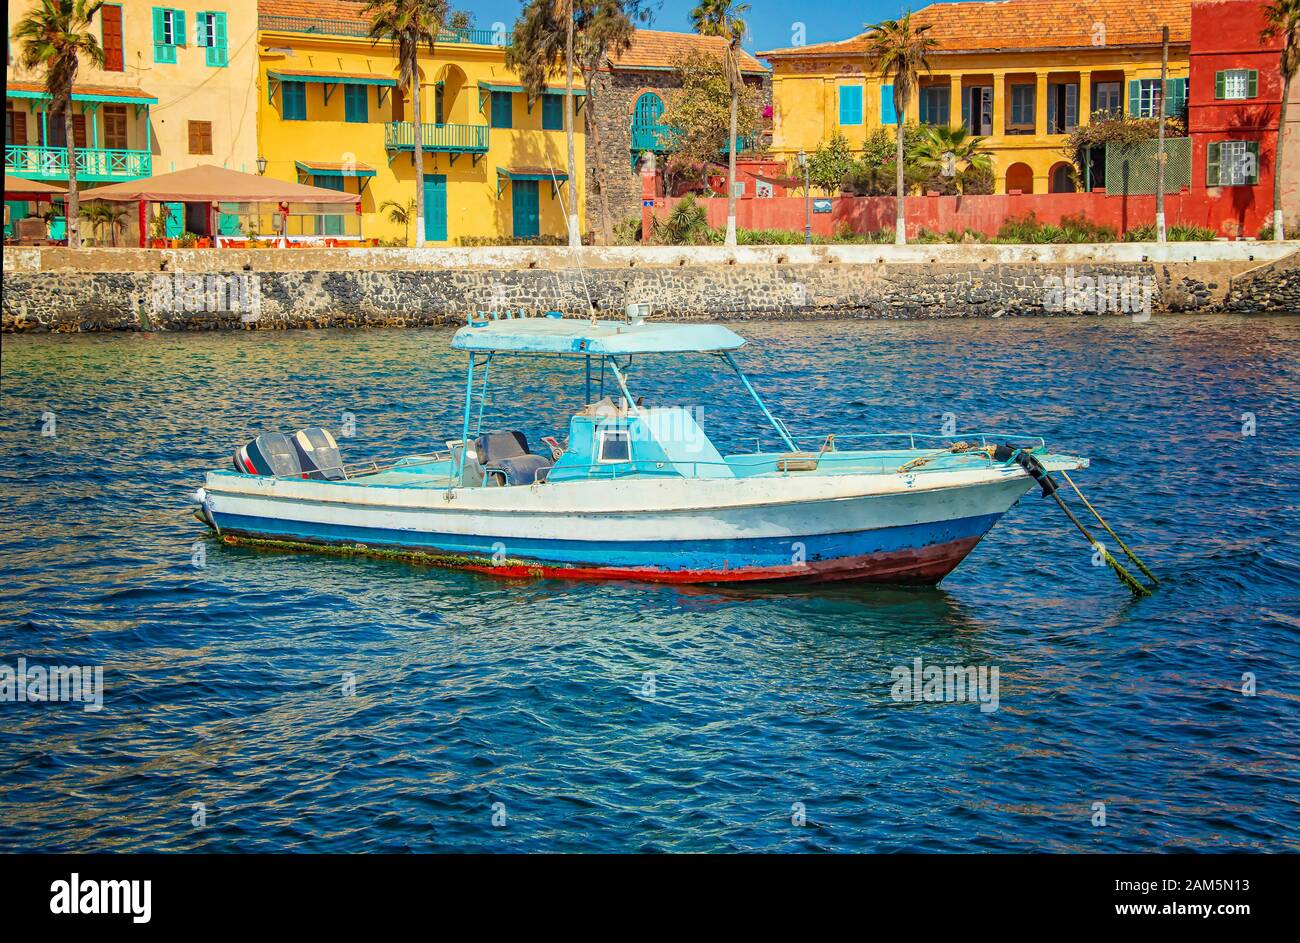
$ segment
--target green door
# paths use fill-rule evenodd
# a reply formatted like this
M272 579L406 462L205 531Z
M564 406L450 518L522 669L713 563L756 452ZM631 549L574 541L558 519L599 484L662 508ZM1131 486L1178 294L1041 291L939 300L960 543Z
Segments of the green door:
M539 190L537 180L515 180L511 183L513 207L513 234L515 238L536 238L540 233Z
M327 214L322 216L321 235L328 236L338 236L343 234L343 220L338 214ZM340 176L314 176L315 185L322 188L341 192L345 190L345 179Z
M185 233L185 204L181 202L163 203L164 210L167 214L165 236L172 239L179 238Z
M426 242L443 242L447 240L447 197L446 176L425 174L424 179L424 222L425 230L424 237Z

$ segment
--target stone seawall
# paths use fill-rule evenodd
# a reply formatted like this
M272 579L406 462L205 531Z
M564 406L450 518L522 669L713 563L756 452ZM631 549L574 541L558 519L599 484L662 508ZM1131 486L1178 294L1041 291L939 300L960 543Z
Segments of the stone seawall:
M1294 244L1201 244L1081 246L875 246L635 248L584 249L580 268L567 248L524 248L441 250L272 250L4 249L3 331L270 329L459 323L474 311L583 312L590 301L601 312L620 313L628 301L649 301L658 319L752 319L991 317L1074 314L1132 314L1147 297L1151 313L1224 310L1233 277L1296 251ZM1250 310L1245 293L1237 292L1233 310Z

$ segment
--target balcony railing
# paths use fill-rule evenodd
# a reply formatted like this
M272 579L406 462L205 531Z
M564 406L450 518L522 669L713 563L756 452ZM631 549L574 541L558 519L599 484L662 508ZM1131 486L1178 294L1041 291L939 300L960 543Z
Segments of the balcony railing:
M258 26L260 30L365 38L369 36L369 27L365 21L263 14L258 16ZM437 42L442 43L509 46L513 35L508 31L499 36L492 29L457 29L445 28L439 34Z
M488 125L422 123L421 144L423 150L435 152L486 154L488 149ZM415 142L414 122L386 122L385 129L385 149L401 151L413 150Z
M151 172L151 153L143 150L92 148L77 148L75 154L78 181L99 182L125 181L149 176ZM5 174L24 178L48 180L66 180L68 176L67 147L53 147L18 145L5 145Z
M633 125L631 131L631 149L635 152L649 151L662 152L670 146L675 130L668 125Z

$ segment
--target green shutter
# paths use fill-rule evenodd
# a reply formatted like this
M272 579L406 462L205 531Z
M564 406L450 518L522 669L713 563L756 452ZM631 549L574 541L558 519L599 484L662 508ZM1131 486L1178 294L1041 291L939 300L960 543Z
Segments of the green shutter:
M1257 97L1258 91L1258 70L1250 70L1248 74L1247 89L1247 97L1252 98Z
M1129 85L1129 110L1128 112L1131 117L1136 117L1140 115L1140 106L1141 102L1140 87L1140 80L1130 80Z
M174 44L182 47L187 45L186 34L185 11L177 9L172 9L173 21L173 36Z
M153 21L154 62L162 63L175 62L174 48L164 41L165 32L164 19L165 9L156 7L152 9Z
M1246 146L1247 152L1251 158L1250 168L1251 172L1246 182L1251 185L1258 185L1259 173L1259 141L1249 141Z
M345 122L363 123L368 121L368 100L367 85L352 85L344 85Z
M1207 145L1206 168L1206 187L1219 187L1220 173L1220 143L1210 141Z
M1216 100L1221 100L1225 98L1225 74L1222 70L1215 73L1215 87L1214 96Z
M1182 114L1186 107L1187 99L1188 79L1184 78L1167 79L1165 93L1165 116L1176 117Z
M212 19L212 28L206 37L206 65L213 67L226 67L228 63L226 13L215 13L199 15L199 24L200 36L205 32L203 28L205 15L210 15ZM200 39L200 46L204 44Z
M513 97L511 93L493 91L491 95L491 124L492 128L507 129L512 128L512 117Z
M207 34L206 25L207 13L201 12L196 15L196 46L201 47L206 47L210 45L210 40Z

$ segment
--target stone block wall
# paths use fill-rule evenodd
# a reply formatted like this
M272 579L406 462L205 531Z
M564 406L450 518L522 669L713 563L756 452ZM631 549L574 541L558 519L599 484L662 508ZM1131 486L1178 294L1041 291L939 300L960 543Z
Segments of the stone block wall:
M596 168L597 148L605 167L606 190L610 204L611 226L633 215L639 218L641 207L641 184L639 167L633 165L631 159L631 124L636 101L644 91L655 91L667 103L669 94L679 86L676 72L671 70L654 70L634 71L622 69L600 73L593 82L593 97L588 106L593 108L598 133L587 135L587 228L595 232L599 227ZM773 104L770 77L747 77L746 81L762 88L762 103L764 108Z

